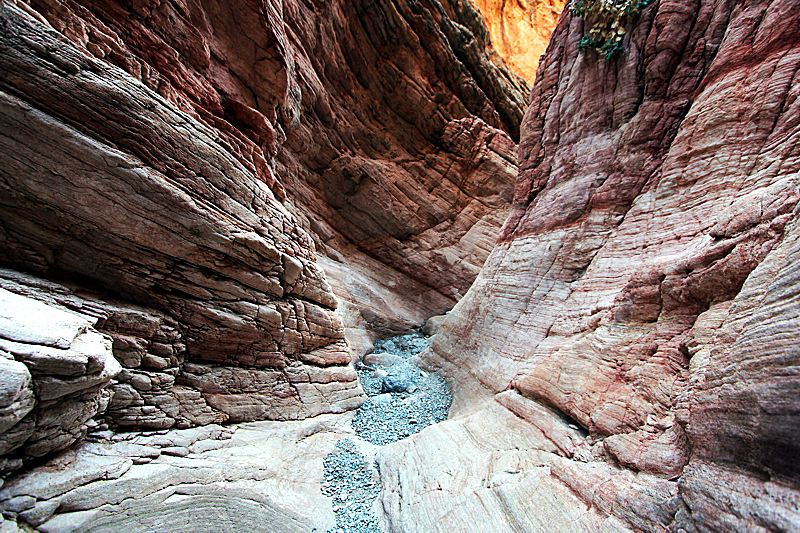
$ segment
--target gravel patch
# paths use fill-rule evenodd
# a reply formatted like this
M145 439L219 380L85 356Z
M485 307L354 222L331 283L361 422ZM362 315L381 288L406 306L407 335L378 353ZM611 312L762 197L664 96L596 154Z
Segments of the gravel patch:
M380 491L380 485L375 468L370 465L351 440L343 439L336 443L336 450L324 458L324 479L322 487L323 494L333 499L333 508L336 518L338 529L329 530L329 533L382 533L371 508Z
M409 360L429 347L429 340L419 333L375 341L375 354L386 353L396 357L381 358L388 362L399 362L389 367L357 365L357 372L368 399L355 415L352 424L358 437L375 445L382 446L410 436L430 425L445 420L451 403L451 394L443 378L420 370ZM371 510L380 490L379 477L376 464L366 459L360 452L357 445L348 438L337 442L337 449L325 458L323 494L332 498L338 529L332 529L327 533L380 533L377 520ZM382 392L387 390L385 379L394 384L391 375L410 374L416 377L404 392Z
M430 425L445 420L451 403L450 392L444 380L437 375L421 375L407 393L381 393L382 378L372 376L373 372L363 370L358 372L365 390L369 388L367 400L354 417L352 425L357 435L371 443L382 446L410 436Z

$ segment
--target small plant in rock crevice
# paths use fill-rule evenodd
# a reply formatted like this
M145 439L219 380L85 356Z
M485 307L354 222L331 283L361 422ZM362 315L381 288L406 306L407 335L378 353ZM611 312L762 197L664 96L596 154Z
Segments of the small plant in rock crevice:
M584 36L579 43L579 52L584 53L592 50L596 50L603 54L606 60L613 60L620 56L624 50L622 43L626 32L625 25L645 7L649 4L650 0L572 0L570 7L572 15L583 17L589 28L588 35Z

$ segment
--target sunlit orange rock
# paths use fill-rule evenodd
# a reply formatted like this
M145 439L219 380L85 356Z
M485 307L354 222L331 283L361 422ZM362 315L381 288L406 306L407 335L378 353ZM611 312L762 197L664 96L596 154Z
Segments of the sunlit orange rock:
M540 57L544 52L560 15L566 4L565 0L518 0L514 1L498 0L472 0L485 18L494 51L503 59L514 72L531 84L534 80Z

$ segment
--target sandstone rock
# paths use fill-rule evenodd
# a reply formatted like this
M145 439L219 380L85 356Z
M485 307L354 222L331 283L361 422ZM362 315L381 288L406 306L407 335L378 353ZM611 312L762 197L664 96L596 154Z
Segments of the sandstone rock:
M0 390L0 454L14 453L20 458L39 457L66 447L86 433L88 420L106 410L110 394L104 389L122 369L112 355L110 339L94 330L86 318L0 288L0 305L4 330L0 334L0 343L4 357L0 357Z
M796 217L800 191L797 2L654 2L628 27L623 58L610 63L578 51L585 24L565 14L541 66L520 136L520 172L510 216L495 248L496 231L508 210L524 88L487 59L485 31L467 2L211 3L34 2L32 7L0 6L0 261L46 275L78 279L126 302L111 310L103 300L57 293L43 298L76 305L114 338L125 364L108 417L112 424L156 428L266 417L288 419L352 409L363 400L345 345L345 331L363 347L380 334L417 326L459 299L424 358L428 367L447 374L456 393L451 420L386 449L380 459L387 524L395 531L489 530L499 531L655 531L796 530L797 468L780 450L796 450L796 354L790 341L796 330ZM333 523L324 500L307 486L322 462L312 443L336 440L318 420L271 427L280 438L265 441L259 425L245 426L234 447L216 438L182 442L188 456L144 453L150 444L127 446L135 464L119 477L65 489L36 495L40 530L133 527L146 509L163 508L181 518L195 500L214 517L227 501L251 530L255 520L295 523L294 512L329 530ZM96 383L89 391L70 391L22 417L5 435L32 455L76 440L89 413L104 409L110 394ZM103 371L85 357L86 373L55 377L52 390ZM328 285L313 247L325 255L339 282ZM70 375L84 364L78 356L49 367ZM25 387L24 376L8 385L12 406ZM279 510L251 493L282 494ZM471 292L461 298L491 248L495 247ZM334 292L343 296L345 323L337 313ZM285 468L299 476L287 495ZM227 500L208 487L225 484ZM20 359L34 356L9 343Z
M372 366L375 365L389 367L401 364L405 361L402 357L384 352L376 353L367 354L363 359L363 364Z
M422 329L422 333L428 336L432 336L436 334L439 330L446 319L446 315L437 315L429 318L425 323Z
M99 371L72 379L66 379L45 375L35 380L35 388L38 396L41 401L53 400L83 390L105 385L120 372L121 368L119 364L114 358L111 351L111 342L101 335L89 333L81 337L93 337L92 339L88 339L83 343L75 342L75 349L83 351L88 347L91 352L86 355L87 359L104 352L104 364ZM50 365L44 364L40 366L46 368ZM41 371L38 367L36 371Z
M544 53L549 42L551 33L557 22L560 14L570 4L562 0L527 0L523 2L508 2L496 0L476 0L475 4L485 19L491 39L492 48L508 65L515 72L532 85L535 78L540 56Z
M112 349L115 357L129 367L138 368L154 344L164 347L155 349L165 352L168 345L172 353L169 360L170 374L123 370L116 377L117 382L109 385L114 394L106 414L107 420L116 426L142 425L158 428L190 424L189 420L208 423L222 419L224 415L214 412L198 393L191 402L188 398L184 406L174 390L175 374L179 369L184 350L181 334L174 327L176 323L163 313L130 305L123 306L86 295L79 297L69 287L3 269L0 273L0 284L11 291L47 303L51 309L63 309L83 317L85 324L92 324L114 339ZM58 350L47 347L30 347L18 346L16 349L33 370L43 364L60 374L84 374L87 368L97 370L99 364L107 361L98 361L99 349L89 350L90 346L100 347L101 343L77 344L82 337L97 339L97 334L80 336L74 344L82 349ZM45 393L54 394L79 384L87 385L87 379L64 380L61 376L55 377L41 376ZM132 380L144 391L140 392L131 385ZM102 350L109 349L103 340Z
M179 369L185 357L228 365L280 369L325 346L343 346L344 334L333 294L315 260L312 241L253 170L231 153L237 151L196 115L187 114L122 71L87 56L69 40L5 3L1 13L4 31L0 38L5 72L0 149L4 163L3 261L31 269L87 276L112 295L161 308L163 315L134 310L106 313L106 322L97 326L118 333L126 367L146 366L160 370ZM147 387L139 380L144 405L130 405L131 412L110 414L117 424L161 428L207 420L209 413L181 416L177 398L170 399L175 370ZM74 379L75 385L52 379L43 384L49 399L78 387L99 385L88 376ZM348 401L359 396L358 384L352 382L341 399L332 386L327 399L315 394L313 401ZM34 210L58 189L60 206L57 212ZM25 168L17 168L13 155L23 149L31 153ZM325 365L346 367L350 358L340 358ZM42 74L34 85L29 85L31 68ZM53 51L46 59L36 54L41 46ZM310 410L323 413L330 409L321 403ZM29 144L32 135L43 142Z
M681 496L692 513L681 513L676 521L677 525L688 527L698 524L710 531L795 531L800 520L798 491L777 482L758 480L738 469L699 460L691 463L684 471L679 483Z
M20 513L19 516L23 521L35 527L50 519L61 503L58 499L51 500L37 501L37 502L34 508Z
M496 402L492 402L484 411L429 427L418 434L383 448L378 456L383 491L380 496L390 531L473 531L476 524L491 524L491 530L500 532L513 531L541 532L558 531L581 532L623 532L634 531L620 520L593 506L586 505L575 492L558 481L552 470L559 460L558 455L541 450L554 445L546 437ZM588 483L596 490L608 482L611 476L607 472ZM592 470L589 464L583 477Z
M158 530L179 531L305 531L334 528L335 522L329 499L322 495L323 458L332 450L343 433L354 436L348 422L352 415L322 415L314 419L300 421L250 423L230 429L212 425L184 430L172 430L158 434L109 434L113 439L82 443L52 459L43 466L16 477L0 489L0 508L6 514L41 531L109 531L123 527L133 532ZM147 464L137 464L137 458L151 458ZM18 513L11 508L27 507L34 506ZM175 454L177 444L183 451Z
M22 495L5 501L3 505L6 510L11 513L19 513L31 509L35 506L36 500L32 496Z
M213 3L182 8L163 3L148 9L109 2L35 1L28 12L43 19L90 55L116 66L213 130L229 155L270 188L279 201L292 194L285 206L297 219L283 225L283 215L259 214L275 230L291 235L295 222L310 231L319 251L332 259L331 279L339 273L379 281L385 274L404 283L388 290L388 307L374 305L379 295L337 289L337 296L372 315L361 321L355 313L344 321L353 339L372 337L373 322L379 336L420 326L428 316L447 310L467 289L488 254L507 213L515 170L513 138L517 140L527 86L489 58L487 33L479 14L469 2L387 3L378 7L369 2L337 2L311 6L297 1L281 2L281 9L262 8L249 0L238 0L235 5ZM268 252L276 271L265 277L241 273L273 295L287 286L325 298L311 257L304 250ZM203 299L217 282L184 267L172 276L182 292ZM180 162L204 180L183 179L196 192L213 190L215 180ZM237 179L238 186L220 196L240 205L249 205L239 193L245 180ZM247 24L232 20L231 12L257 13ZM415 286L428 293L425 303L405 290ZM255 56L251 44L271 52L269 61ZM128 142L122 148L143 155ZM158 138L181 138L180 132Z
M408 277L355 250L348 250L345 257L338 261L322 257L318 260L330 278L332 287L339 301L337 311L342 317L346 337L355 359L371 351L375 340L400 334L419 327L429 315L439 313L453 306L453 301L449 295L444 295L429 286Z
M67 289L40 281L22 283L21 294L72 309L114 340L115 357L130 373L121 374L106 420L113 426L158 428L267 417L286 419L356 407L361 397L344 342L346 333L359 356L375 337L419 327L428 316L447 310L469 286L492 246L507 211L515 169L514 150L526 87L488 59L485 31L474 8L464 3L385 4L389 17L363 17L375 8L371 3L336 3L320 7L291 2L277 10L241 0L236 5L138 6L66 0L2 7L3 83L0 153L4 178L0 261L61 279L77 279L101 293L88 298L76 285ZM80 373L84 360L63 354L58 360L39 348L28 356L33 368L66 376L42 380L42 395L52 399L98 382ZM182 366L188 361L237 370L215 370L217 376L268 377L275 390L228 386L213 392ZM313 250L315 244L327 257L323 266L336 278L333 290L343 299L341 314ZM246 24L230 19L230 9L259 13ZM268 52L269 61L255 56L251 43ZM105 379L100 366L90 360L90 373Z
M800 46L790 29L800 23L794 2L773 1L732 8L712 2L651 4L629 29L623 56L615 63L577 50L584 22L563 15L541 65L523 125L519 152L520 168L512 211L496 246L475 284L449 315L424 357L427 367L446 373L454 390L453 422L484 415L496 394L510 389L561 414L552 424L575 425L590 435L591 447L549 464L556 477L588 506L636 531L794 530L800 526L791 507L798 490L796 466L786 463L794 454L798 357L786 340L797 332L793 247L800 186L800 109L795 93ZM463 502L406 495L414 505L392 507L393 524L435 529L439 513L502 524L492 530L517 530L506 522L510 504L483 499ZM723 485L732 487L731 505L719 505ZM525 434L542 432L543 422L533 417ZM558 496L565 514L575 505ZM618 480L597 491L601 479ZM404 458L415 456L416 450L397 451ZM462 465L451 465L440 472L458 472ZM424 474L401 483L413 487ZM634 477L638 480L626 489L622 480ZM540 523L529 530L553 530ZM479 500L481 519L472 515ZM587 459L599 465L587 470Z
M61 514L40 526L40 531L76 531L91 531L112 533L122 528L164 528L169 531L203 531L220 530L243 533L263 528L280 533L297 533L309 531L310 525L298 516L276 505L269 498L241 497L212 488L206 490L206 494L193 494L188 497L172 496L162 502L152 501L137 502L127 506L125 515L108 516L102 512L87 511ZM141 532L148 529L133 529Z
M30 372L25 365L12 359L0 357L0 432L6 432L11 428L33 409L35 403Z
M6 520L0 516L0 533L16 533L21 530L19 530L15 522Z
M5 501L17 497L26 495L34 497L38 500L48 500L61 495L89 482L100 479L108 480L118 478L131 467L131 460L123 457L101 456L90 454L82 454L75 450L70 450L53 460L47 465L18 477L3 486L0 490L0 500Z
M85 332L90 323L79 316L58 310L33 300L2 290L0 295L0 338L18 343L51 347L64 350L70 347L77 336ZM33 315L42 321L38 328L30 328L30 319Z

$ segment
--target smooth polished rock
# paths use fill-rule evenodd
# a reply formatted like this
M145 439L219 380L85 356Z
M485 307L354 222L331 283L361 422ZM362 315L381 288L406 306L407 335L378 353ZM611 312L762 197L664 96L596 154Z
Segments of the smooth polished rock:
M437 315L429 318L425 323L421 331L428 336L432 336L436 334L439 330L446 319L446 315Z
M0 509L7 515L40 531L110 531L122 528L133 532L158 530L179 531L307 531L332 529L336 524L331 507L331 500L322 495L323 459L343 436L356 438L349 424L352 415L325 415L302 421L249 423L226 427L211 425L199 428L151 433L96 434L92 439L58 455L42 466L13 478L0 489ZM34 500L32 508L16 512L20 498L25 498L25 508ZM185 451L175 454L177 444Z
M0 338L19 343L51 347L63 350L69 348L77 336L84 332L91 325L86 319L77 315L59 310L34 300L0 289ZM40 323L39 328L30 328L30 317L35 317Z

